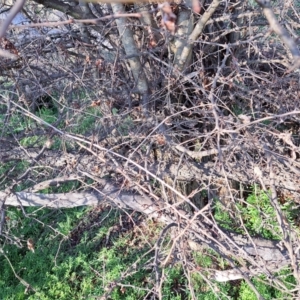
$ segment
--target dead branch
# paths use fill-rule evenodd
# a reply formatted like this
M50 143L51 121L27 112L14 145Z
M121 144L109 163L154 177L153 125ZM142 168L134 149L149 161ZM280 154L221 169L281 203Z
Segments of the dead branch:
M1 22L0 33L0 39L4 37L7 30L9 26L14 18L22 9L26 1L27 0L17 0L12 8L11 8L9 13L6 19L2 24Z
M291 53L294 59L294 62L298 64L300 59L300 52L295 42L290 36L287 30L282 27L277 20L275 15L271 7L271 1L269 0L256 0L256 1L263 9L264 14L268 21L272 30L274 31L285 44Z

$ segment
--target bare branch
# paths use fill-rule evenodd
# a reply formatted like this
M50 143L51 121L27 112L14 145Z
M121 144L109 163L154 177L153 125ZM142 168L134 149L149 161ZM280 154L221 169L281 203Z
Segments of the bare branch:
M282 27L277 20L275 15L271 7L271 1L267 0L256 0L256 1L263 9L263 11L269 23L271 28L279 37L285 44L291 53L294 59L294 63L299 63L300 57L300 52L295 42L290 36L287 30Z
M14 18L18 13L20 11L21 11L26 1L27 0L17 0L14 5L11 9L6 19L2 24L1 22L0 33L0 39L4 37L7 30L9 26Z
M218 0L214 0L210 5L206 12L203 15L197 23L193 31L188 38L188 43L183 49L181 53L180 59L178 61L178 70L182 72L183 71L185 67L185 63L187 60L189 56L193 46L193 44L196 40L202 33L206 24L218 7L222 1Z

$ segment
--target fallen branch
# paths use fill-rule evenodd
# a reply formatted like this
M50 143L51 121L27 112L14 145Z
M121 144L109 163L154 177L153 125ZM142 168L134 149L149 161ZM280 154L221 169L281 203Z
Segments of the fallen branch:
M101 174L109 173L109 170L111 163L107 162L105 166L102 166L101 162L91 155L86 155L67 153L59 151L45 150L44 156L39 159L40 165L46 165L50 163L51 166L59 168L65 166L71 166L75 171L78 166L83 170L92 174L95 174L95 165L98 165L101 170ZM191 162L187 165L182 165L179 169L176 163L170 164L161 172L160 176L163 178L175 178L180 181L187 181L196 180L203 181L208 180L211 178L217 178L222 179L224 177L221 171L215 168L215 164L212 160L207 162ZM16 148L0 152L0 159L3 163L15 160L23 160L30 163L35 160L39 153L40 149L26 149L26 152L20 148ZM230 169L226 169L228 178L237 181L247 184L253 179L254 175L253 170L245 170L234 164L228 162L227 165ZM280 188L297 193L299 199L299 186L293 182L293 172L277 174L274 183L276 188ZM185 147L175 145L174 148L196 159L200 159L208 155L213 155L217 153L216 149L197 152L193 151L185 151ZM159 169L159 163L155 163L148 167L149 175L156 177L157 172ZM264 182L266 186L271 186L271 182L266 173L265 175ZM228 147L222 149L224 155L230 151L232 152L236 149ZM256 183L260 184L260 181L256 179ZM285 165L281 166L284 170ZM278 165L281 162L277 161ZM230 170L235 170L235 173Z
M268 270L276 271L290 264L290 260L287 249L283 248L280 241L267 240L260 238L249 238L236 233L223 231L214 229L202 229L211 227L213 223L206 219L200 221L197 215L188 215L185 211L177 210L182 220L180 226L186 238L191 234L196 237L202 236L201 239L192 239L188 238L190 246L196 251L200 245L205 244L227 257L236 256L256 263L251 270L247 269L248 275L259 274L265 272L260 267L267 266ZM154 203L149 197L122 191L117 187L106 183L100 193L85 193L45 194L40 194L21 192L16 193L7 197L5 204L9 206L40 206L50 208L68 208L80 206L94 206L98 205L104 201L108 201L113 205L125 209L130 209L141 212L149 217L153 217L168 225L172 224L177 218L172 216L170 213L171 208L163 207L158 203ZM218 281L223 281L232 280L244 277L239 269L224 272L216 271L211 277ZM189 224L182 218L188 218L188 220L196 220ZM0 192L1 199L7 195L4 192ZM218 239L213 238L217 233Z

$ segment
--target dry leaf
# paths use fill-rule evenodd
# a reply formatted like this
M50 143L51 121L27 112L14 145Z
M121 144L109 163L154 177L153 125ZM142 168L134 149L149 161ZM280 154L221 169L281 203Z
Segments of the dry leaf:
M261 170L258 166L255 166L253 170L255 175L259 178L261 179L263 176L263 174Z
M239 117L238 118L242 120L243 124L249 124L251 121L251 116L248 116L241 114L237 116Z
M73 102L72 104L74 109L80 109L80 105L79 102Z
M155 140L158 145L164 145L166 144L166 140L164 135L158 134L160 135L156 135Z
M153 32L150 26L147 26L147 30L149 39L149 47L151 48L155 48L157 46L157 42L155 40Z
M97 101L92 101L91 106L92 107L100 106L101 104L101 100L95 100Z
M45 143L45 147L48 149L50 149L53 144L53 140L51 139L47 139Z
M97 59L95 63L96 67L97 67L98 71L100 71L104 70L104 64L102 59Z
M170 5L168 2L166 2L162 4L158 7L161 9L162 13L162 26L174 34L175 32L176 27L175 23L176 19L176 15L174 14Z
M202 6L201 5L199 2L199 0L193 0L192 3L192 8L195 13L199 14L201 11Z
M11 42L6 38L0 38L0 48L1 48L8 51L12 54L18 56L19 54L18 50L16 48L12 42Z
M34 247L34 242L31 238L27 240L27 245L28 249L34 253L35 252Z

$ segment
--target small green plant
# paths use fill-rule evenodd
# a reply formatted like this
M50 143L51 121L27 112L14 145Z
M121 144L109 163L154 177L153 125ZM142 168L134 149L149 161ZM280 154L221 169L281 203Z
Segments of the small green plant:
M281 290L278 290L271 286L266 283L264 274L260 276L251 280L255 286L262 297L267 300L278 299L294 299L292 294L286 293ZM240 286L238 299L247 300L256 300L257 298L253 291L246 282L242 281ZM273 275L278 276L282 277L281 278L285 277L284 283L288 289L292 289L296 287L296 283L295 278L291 275L290 270L283 270L278 273Z
M120 132L123 136L127 136L132 128L133 128L134 124L132 118L129 116L128 116L121 122L123 123L119 126L119 130Z
M233 220L228 211L224 209L224 207L222 203L218 201L215 202L214 210L215 212L214 217L215 219L222 228L230 230L236 229L238 232L239 228L238 224L236 224L236 220Z
M71 130L72 133L84 135L88 133L89 133L96 128L96 124L99 119L101 119L102 115L101 112L98 107L89 107L85 109L85 110L81 112L79 116L75 115L71 119L73 123L76 123L76 126L72 125Z
M103 209L98 213L85 207L61 210L33 208L25 208L26 217L19 208L9 208L7 212L7 223L11 235L17 237L23 247L18 249L15 245L6 244L3 249L14 267L17 274L31 285L37 292L30 291L25 295L25 288L14 275L5 257L0 254L0 299L94 299L103 295L110 287L112 282L120 282L115 285L110 294L110 299L116 300L129 299L144 299L155 283L152 269L143 267L153 258L152 248L161 229L150 221L146 226L152 239L143 237L139 234L129 230L124 232L126 225L118 226L123 213L117 210ZM255 295L249 286L242 281L238 284L212 282L208 283L209 268L227 269L228 265L218 254L211 250L204 250L193 254L194 260L200 271L191 273L190 283L193 287L197 300L238 299L256 299ZM274 216L270 207L269 197L258 189L254 187L253 192L247 199L246 203L237 209L249 231L268 236L275 232L276 218L272 222L267 220L265 216ZM188 286L189 282L181 264L164 266L164 281L162 287L163 299L192 299ZM290 299L282 292L277 290L266 283L263 276L253 278L253 283L265 299ZM228 226L233 222L229 215L216 204L215 215L220 218L219 224ZM289 289L293 289L296 281L289 270L283 270L278 274ZM45 190L44 192L67 192L73 189L80 189L78 182L74 181L58 188ZM36 241L35 254L26 248L26 241L29 237ZM261 230L261 223L269 222L270 228L266 231ZM138 216L132 214L130 218L138 221ZM168 248L168 238L164 247ZM288 205L284 207L288 211ZM136 262L136 267L132 267Z
M261 190L254 186L253 193L246 199L246 206L238 205L241 214L244 221L245 225L249 231L253 234L259 234L265 238L270 239L280 239L280 229L277 220L275 211L273 207L270 202L270 194L265 192Z
M0 190L4 190L7 186L11 185L14 181L16 179L23 173L24 173L29 165L30 164L26 161L21 160L19 161L12 161L5 163L0 163ZM15 184L14 191L17 191L16 192L25 187L26 187L26 182L24 182L24 183L16 185Z
M46 122L50 124L51 124L57 121L57 109L51 108L52 109L48 108L42 107L44 108L39 109L37 113L38 118L39 117Z
M239 215L243 221L245 226L250 233L254 235L260 235L265 238L270 239L280 239L281 233L274 208L271 203L270 194L260 190L257 186L253 186L253 192L248 197L244 203L238 203L234 209L236 210L234 213ZM215 206L215 218L221 227L230 230L236 230L237 232L241 232L240 225L237 223L239 219L233 219L229 213L220 202L216 201ZM283 206L282 204L281 209L285 214L291 225L292 224L293 214L292 204L288 201Z
M86 208L66 209L62 211L57 211L46 209L26 208L26 218L18 208L9 208L7 215L11 234L19 238L24 247L20 249L13 245L6 244L3 249L15 268L18 275L32 285L36 292L31 291L25 296L25 288L14 275L6 259L0 254L1 271L0 276L0 299L91 299L102 296L110 283L121 278L131 264L139 259L138 268L122 280L123 285L129 285L125 289L118 285L112 290L111 299L143 299L151 287L151 283L149 270L141 268L152 257L152 252L142 258L141 253L149 251L149 240L143 242L137 234L137 242L128 249L128 244L132 242L132 232L127 234L114 229L115 223L119 221L121 212L111 213L109 208L98 215ZM27 238L33 238L36 243L35 254L25 248ZM94 226L99 220L103 220L99 226ZM32 218L42 221L36 223ZM49 227L42 224L52 224Z
M277 219L275 210L271 203L271 197L269 192L265 192L259 189L258 186L254 186L251 193L246 199L245 203L238 203L235 207L231 208L236 210L233 214L239 214L242 221L250 234L254 236L259 235L267 239L281 239L281 231ZM282 291L278 290L271 286L264 280L264 276L262 275L252 280L259 293L266 299L289 299L289 296ZM237 219L233 219L229 213L220 202L216 202L215 207L215 218L221 227L243 233L237 223ZM256 296L252 289L246 283L242 281L238 293L238 299L257 300ZM293 216L299 212L293 208L292 202L287 201L280 207L291 225L293 227ZM281 270L278 275L282 278L285 278L284 282L288 290L294 288L295 280L290 271L291 270Z

